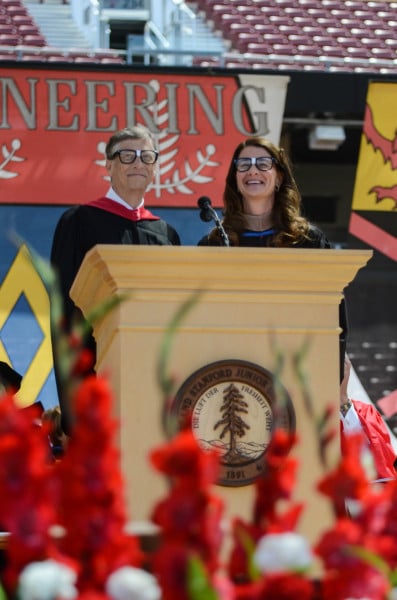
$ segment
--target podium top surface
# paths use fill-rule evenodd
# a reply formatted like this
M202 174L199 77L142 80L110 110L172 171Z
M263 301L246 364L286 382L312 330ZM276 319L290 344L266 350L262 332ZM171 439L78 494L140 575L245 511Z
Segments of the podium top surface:
M365 266L372 256L372 251L366 250L263 248L175 246L97 245L88 252L82 264L71 289L71 296L75 299L83 294L98 295L99 287L107 289L106 294L119 290L150 289L186 290L213 289L224 291L240 289L245 291L252 290L256 292L272 290L279 290L284 292L299 291L340 293L355 277L359 269Z

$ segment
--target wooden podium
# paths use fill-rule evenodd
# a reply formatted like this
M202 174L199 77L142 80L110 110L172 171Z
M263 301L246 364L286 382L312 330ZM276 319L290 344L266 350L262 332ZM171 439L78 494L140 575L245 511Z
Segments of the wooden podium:
M300 463L295 499L304 501L306 506L299 530L313 542L332 519L329 504L315 490L316 483L324 473L318 455L313 426L307 415L302 392L292 365L292 356L307 343L308 349L304 364L309 376L309 385L316 416L322 414L326 406L339 404L339 306L343 291L372 255L372 251L295 249L277 249L98 245L87 254L71 290L72 298L85 314L95 305L116 294L129 294L129 298L95 326L94 334L97 341L97 371L108 375L115 395L114 414L120 421L119 442L130 518L137 522L148 521L154 504L166 492L166 482L151 467L148 461L148 452L165 441L161 425L161 395L156 382L156 366L164 331L178 308L197 290L203 290L201 297L184 319L175 337L170 358L170 366L181 387L197 371L220 361L249 363L272 373L276 363L276 348L282 352L285 362L281 382L292 401L299 442L296 452ZM250 518L254 485L217 485L214 491L226 500L227 514ZM328 454L331 467L339 455L339 441L336 437ZM339 432L339 415L335 409L334 426Z

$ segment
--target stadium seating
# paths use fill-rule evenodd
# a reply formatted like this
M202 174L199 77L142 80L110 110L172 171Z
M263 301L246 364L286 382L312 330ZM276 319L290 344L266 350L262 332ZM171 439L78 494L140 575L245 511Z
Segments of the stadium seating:
M223 64L231 68L241 67L319 70L373 72L397 73L397 41L395 34L397 27L397 1L373 0L271 0L267 3L260 0L191 0L186 3L205 19L215 34L222 36L228 49L222 61L207 57L194 57L194 65L209 66ZM113 64L125 63L125 58L114 53L102 54L80 51L76 49L65 52L49 47L22 0L0 0L0 60L18 59L27 53L29 57L40 55L30 50L43 48L40 59L55 63L58 58L65 62L77 62ZM19 52L13 52L13 48L18 48Z
M17 46L21 41L20 36L17 35L19 34L13 33L0 33L0 47L3 46Z
M11 23L6 23L0 22L0 34L16 34L17 32L17 28Z
M0 0L0 61L19 60L26 62L32 61L47 62L87 63L106 64L122 64L126 61L123 57L109 51L85 52L80 49L71 49L67 51L60 51L56 48L51 48L31 15L22 0Z
M395 35L397 24L397 2L377 0L273 0L266 4L259 0L247 0L243 3L232 0L192 0L187 4L205 19L216 34L221 33L224 39L230 43L230 55L225 56L225 66L233 67L250 65L255 68L285 68L313 70L358 71L397 73L397 41ZM195 64L202 64L196 57Z

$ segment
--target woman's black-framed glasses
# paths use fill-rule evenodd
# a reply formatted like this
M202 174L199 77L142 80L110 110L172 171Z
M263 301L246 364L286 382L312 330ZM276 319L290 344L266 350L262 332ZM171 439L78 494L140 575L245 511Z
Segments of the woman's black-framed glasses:
M159 155L157 151L151 150L143 150L125 149L121 149L123 150L118 150L113 153L112 158L113 159L118 155L121 163L126 164L132 164L138 156L144 164L154 164L157 160Z
M235 159L234 162L235 167L238 172L246 172L254 165L261 171L267 171L272 169L273 164L278 164L276 159L272 157L266 156L261 157L244 157Z

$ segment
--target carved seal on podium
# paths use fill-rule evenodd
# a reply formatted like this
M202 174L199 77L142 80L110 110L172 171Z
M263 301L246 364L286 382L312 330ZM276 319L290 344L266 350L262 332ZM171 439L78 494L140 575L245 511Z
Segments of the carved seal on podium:
M247 361L231 359L218 361L204 366L189 376L176 393L174 409L182 427L189 423L201 447L207 450L215 447L221 451L221 467L218 484L224 486L243 486L253 483L262 472L265 466L266 454L275 426L288 431L295 431L295 413L293 404L286 390L279 384L283 396L276 401L275 383L273 374L260 366Z

